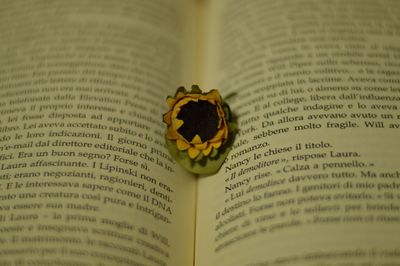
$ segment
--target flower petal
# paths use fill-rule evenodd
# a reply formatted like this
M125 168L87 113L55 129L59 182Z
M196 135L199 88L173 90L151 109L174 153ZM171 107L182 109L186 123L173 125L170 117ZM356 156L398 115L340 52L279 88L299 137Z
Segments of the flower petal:
M172 111L172 113L173 111L172 118L174 118L178 115L181 108L180 107L184 105L193 100L195 100L189 97L185 97L176 102Z
M184 97L186 94L183 92L178 92L176 95L176 99L179 100L179 99Z
M212 143L209 144L214 148L217 149L222 145L222 142L220 141Z
M216 102L221 103L222 103L222 100L220 95L218 91L214 89L212 90L208 93L205 95L208 97L215 100Z
M180 136L177 134L176 130L173 129L171 125L169 128L168 126L167 134L167 138L171 140L175 140L179 138Z
M211 152L213 148L210 144L206 149L202 150L203 154L206 156L208 156Z
M168 125L172 124L171 123L171 116L172 112L170 111L166 113L163 115L163 121Z
M202 142L202 141L199 135L197 133L193 138L191 142L193 144L201 144Z
M172 108L176 102L177 100L176 99L172 97L168 97L167 99L167 103L170 109L171 108Z
M193 159L197 157L199 155L200 151L193 147L190 147L188 150L188 154L191 159Z
M203 150L207 148L208 144L208 142L206 142L199 144L195 144L195 148L201 150Z
M182 151L182 150L186 150L190 148L190 144L185 141L181 139L177 139L176 144L177 144L177 148Z
M221 129L219 129L215 136L210 140L209 141L209 142L213 142L220 141L223 136L224 136L224 132L227 131L223 128Z
M227 139L228 137L228 133L229 133L227 129L224 131L223 139Z
M184 121L179 119L174 119L173 122L173 126L175 130L179 129L184 123Z

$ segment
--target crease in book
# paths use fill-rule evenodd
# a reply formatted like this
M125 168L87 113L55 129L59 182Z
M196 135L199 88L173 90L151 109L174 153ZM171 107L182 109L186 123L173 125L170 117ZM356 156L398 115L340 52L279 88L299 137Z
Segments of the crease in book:
M399 265L400 261L400 111L400 2L388 0L376 1L294 1L185 0L119 1L1 1L0 14L0 265L60 265L79 266L122 265L199 266L352 265L356 266ZM222 96L238 94L229 105L238 116L239 132L227 159L217 174L198 179L175 163L164 146L165 129L160 116L166 112L165 97L182 84L198 84L204 88L218 88Z

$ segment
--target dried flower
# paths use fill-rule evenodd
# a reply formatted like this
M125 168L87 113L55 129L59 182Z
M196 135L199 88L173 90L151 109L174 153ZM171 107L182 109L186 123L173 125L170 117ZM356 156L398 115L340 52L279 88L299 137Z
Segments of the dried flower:
M207 93L203 93L197 85L193 85L190 93L183 87L178 88L174 97L167 97L167 103L169 107L169 111L163 116L163 120L168 126L166 135L168 148L173 157L184 167L191 172L200 173L212 173L217 171L222 164L229 150L227 145L229 138L234 136L233 128L235 128L231 122L231 113L228 105L222 101L222 98L217 90L212 90Z

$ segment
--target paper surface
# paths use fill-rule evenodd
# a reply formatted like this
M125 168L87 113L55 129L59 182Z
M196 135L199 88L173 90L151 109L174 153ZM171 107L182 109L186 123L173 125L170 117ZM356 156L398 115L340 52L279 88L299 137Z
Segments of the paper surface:
M398 142L399 58L398 5L378 2L361 2L273 1L220 1L209 4L209 33L205 84L218 84L223 95L237 93L231 104L232 110L238 115L240 131L229 158L217 175L199 180L196 246L196 265L341 265L346 262L352 265L391 263L398 261L398 228L399 193Z
M189 39L191 24L182 23L191 12L191 5L176 1L153 1L148 3L137 1L81 1L3 3L0 28L2 42L0 46L0 172L1 181L0 204L0 265L188 265L193 264L194 232L195 179L176 164L164 148L164 126L161 121L161 115L166 108L165 97L179 83L191 78L190 61L186 53L190 53Z

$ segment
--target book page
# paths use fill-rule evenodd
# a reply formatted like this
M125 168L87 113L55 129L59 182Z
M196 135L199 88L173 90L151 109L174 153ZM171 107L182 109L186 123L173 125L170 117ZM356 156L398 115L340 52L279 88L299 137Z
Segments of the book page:
M189 265L193 264L194 231L195 179L178 167L164 147L165 126L162 122L162 114L167 111L166 97L191 76L189 57L192 26L188 18L192 11L189 1L5 1L0 10L0 181L0 265L99 265Z
M396 265L400 259L400 214L400 170L399 166L400 148L399 136L400 124L399 106L400 94L400 7L397 1L220 1L210 3L208 49L206 83L211 87L218 87L224 95L237 93L230 101L231 109L237 115L240 131L235 141L234 147L218 174L200 179L196 242L196 265L244 265L248 266L273 265Z

